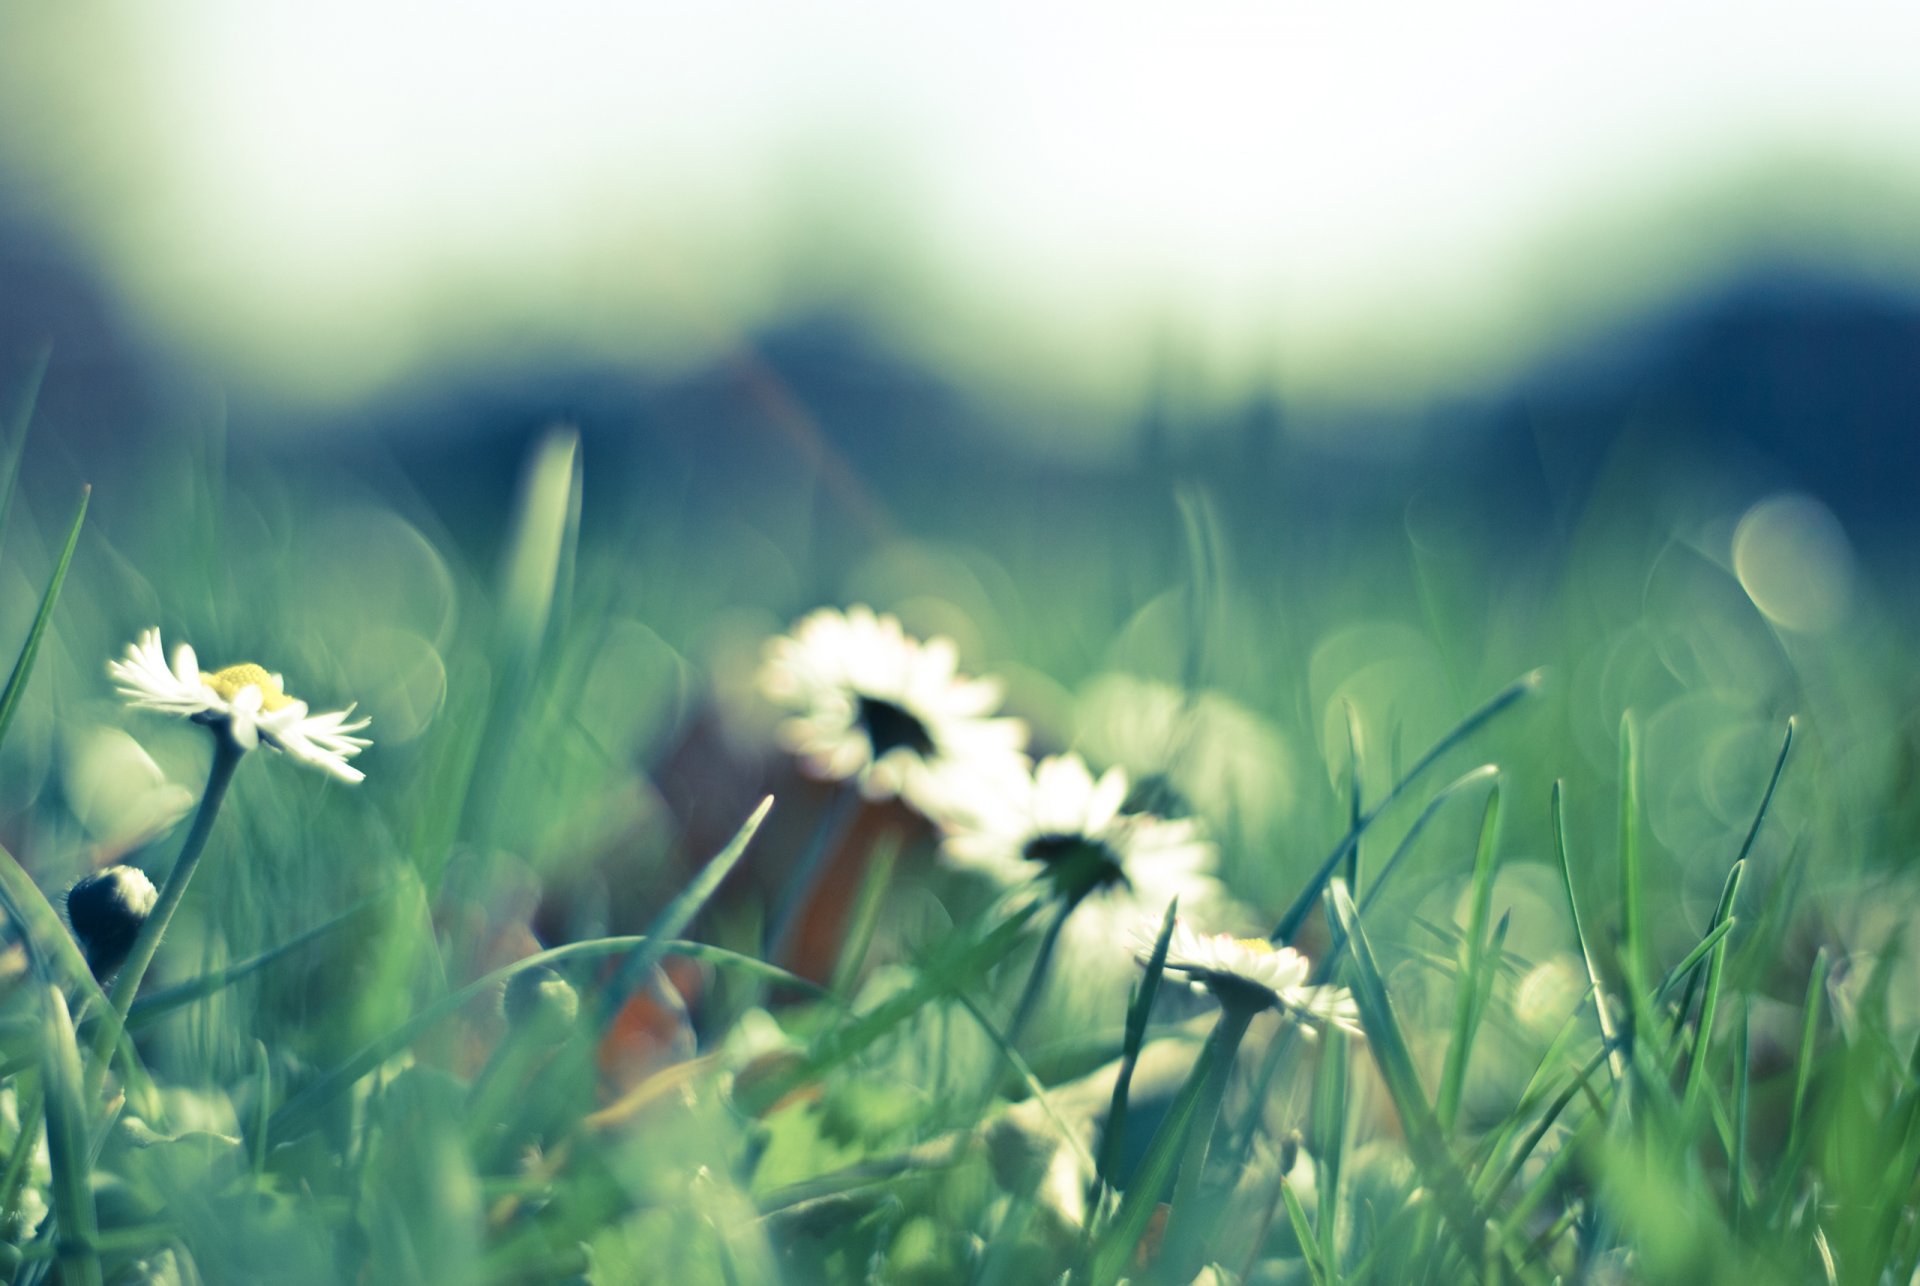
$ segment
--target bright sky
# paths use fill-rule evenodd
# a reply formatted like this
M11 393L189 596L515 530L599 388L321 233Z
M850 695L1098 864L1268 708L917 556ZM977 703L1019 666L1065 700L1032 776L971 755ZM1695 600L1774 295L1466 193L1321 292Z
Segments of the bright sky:
M791 307L833 299L863 308L913 354L988 387L1042 383L1094 401L1132 398L1168 337L1200 381L1232 389L1272 377L1324 394L1470 378L1524 357L1543 325L1627 306L1720 266L1763 218L1732 183L1776 160L1888 175L1895 202L1823 180L1763 191L1795 232L1840 236L1850 255L1911 225L1920 136L1920 6L1710 4L1620 0L1606 5L1195 0L1181 4L875 3L726 0L670 5L383 4L346 0L323 6L186 1L88 10L15 6L0 18L0 159L50 219L74 231L155 330L239 381L269 381L316 398L364 395L395 376L536 345L664 364L690 359Z

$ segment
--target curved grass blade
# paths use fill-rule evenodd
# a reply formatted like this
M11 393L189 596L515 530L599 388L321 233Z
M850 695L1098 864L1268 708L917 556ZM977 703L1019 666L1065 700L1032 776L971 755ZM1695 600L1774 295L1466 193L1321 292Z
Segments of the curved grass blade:
M973 983L1004 959L1041 903L1031 902L997 925L982 938L946 949L923 965L917 982L841 1026L830 1028L820 1037L806 1061L784 1072L770 1076L739 1096L737 1104L746 1115L761 1115L789 1094L851 1059L931 1001Z
M1399 777L1378 803L1366 811L1319 867L1281 917L1269 939L1279 942L1293 938L1351 847L1359 842L1360 836L1420 777L1442 756L1519 701L1537 692L1544 680L1543 670L1534 670L1514 681L1461 721L1429 749L1415 764Z
M638 936L623 936L572 943L540 952L484 975L468 985L442 997L403 1024L365 1046L349 1060L316 1081L276 1111L269 1124L270 1146L291 1139L311 1126L319 1110L433 1026L456 1013L468 1003L528 968L630 952L647 945L647 940ZM832 1003L833 996L815 983L753 958L705 944L676 941L663 944L660 955L681 955L744 970L780 984L800 988Z
M64 993L56 983L45 987L46 1025L42 1076L46 1094L46 1129L51 1177L51 1195L62 1281L99 1286L103 1276L94 1244L99 1230L91 1183L92 1166L78 1045Z
M1617 1085L1626 1074L1625 1060L1619 1049L1619 1034L1600 975L1597 957L1579 909L1571 871L1565 827L1563 781L1555 780L1550 799L1551 823L1558 865L1571 919L1589 981L1589 990L1604 1045L1608 1052L1607 1062L1612 1080Z
M1787 722L1785 734L1768 782L1754 816L1735 859L1735 864L1744 863L1749 857L1783 774L1795 736L1797 719L1790 717ZM1677 1023L1684 1024L1686 1016L1691 1010L1696 981L1690 978L1686 993L1678 1010Z
M181 1008L212 996L327 935L373 908L382 905L394 892L389 889L365 899L336 916L268 950L229 966L206 973L187 982L151 993L136 1000L129 1010L126 1027L135 1031Z
M90 500L91 487L85 485L62 552L44 592L37 612L4 690L0 692L0 742L4 742L5 736L15 715L72 560L83 525Z

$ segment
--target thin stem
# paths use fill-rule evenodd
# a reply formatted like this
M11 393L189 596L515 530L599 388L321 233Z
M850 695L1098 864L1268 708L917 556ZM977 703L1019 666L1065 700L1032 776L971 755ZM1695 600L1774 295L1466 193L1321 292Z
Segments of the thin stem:
M97 1094L106 1073L107 1057L119 1041L129 1009L203 851L235 771L245 753L223 725L213 727L215 749L203 797L189 833L151 913L147 917L109 991L111 1013L103 1016L94 1041L86 1088L89 1101Z
M1050 969L1050 963L1065 923L1078 904L1078 899L1068 899L1061 902L1059 909L1045 931L1019 1001L1005 1030L1005 1039L1010 1046L1016 1044L1021 1033L1036 1006Z

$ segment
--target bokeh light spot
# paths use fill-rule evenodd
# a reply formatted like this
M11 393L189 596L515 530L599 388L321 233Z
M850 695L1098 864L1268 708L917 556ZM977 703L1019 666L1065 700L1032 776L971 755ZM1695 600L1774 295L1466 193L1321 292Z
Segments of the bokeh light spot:
M1818 633L1831 629L1843 619L1852 595L1853 555L1849 540L1834 513L1817 498L1799 493L1784 493L1762 500L1747 511L1736 528L1733 543L1734 568L1739 581L1756 606L1772 623L1797 632Z

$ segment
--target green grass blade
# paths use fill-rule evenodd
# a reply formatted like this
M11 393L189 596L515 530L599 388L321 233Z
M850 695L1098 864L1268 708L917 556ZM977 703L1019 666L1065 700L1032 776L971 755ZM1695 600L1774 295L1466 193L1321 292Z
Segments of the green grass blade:
M1402 839L1358 902L1359 909L1363 915L1371 908L1384 889L1390 877L1401 868L1420 836L1446 803L1478 784L1489 782L1497 784L1501 776L1499 768L1492 764L1484 764L1460 776L1436 793L1409 827Z
M1344 1161L1347 1118L1350 1100L1348 1071L1349 1037L1339 1029L1330 1029L1321 1037L1321 1054L1316 1076L1312 1114L1313 1154L1317 1162L1316 1191L1318 1214L1319 1259L1323 1278L1334 1282L1339 1278L1337 1236L1340 1184Z
M1727 937L1723 935L1713 948L1709 959L1699 1027L1694 1044L1682 1104L1689 1110L1698 1102L1701 1086L1707 1073L1708 1058L1722 985L1728 945ZM1736 862L1728 875L1714 921L1714 928L1734 922L1732 910L1745 868L1745 860Z
M1283 1176L1280 1181L1282 1198L1301 1249L1303 1259L1313 1286L1330 1286L1324 1245L1316 1243L1314 1228L1308 1221L1306 1213L1292 1187Z
M657 915L644 936L646 940L624 963L601 994L598 1005L599 1025L603 1029L618 1013L634 990L648 979L668 950L667 944L683 932L738 863L774 804L770 795L759 804L720 853L711 859L685 890Z
M384 904L393 894L389 890L365 899L338 915L278 945L245 960L207 973L181 984L154 992L140 998L130 1008L126 1025L131 1030L141 1028L183 1007L212 996L328 935L368 911Z
M1159 1126L1114 1215L1098 1236L1090 1258L1088 1279L1093 1286L1111 1286L1126 1274L1163 1194L1172 1183L1199 1115L1207 1086L1213 1079L1214 1063L1226 1054L1222 1047L1225 1022L1215 1028Z
M1816 1053L1816 1043L1831 961L1828 951L1823 946L1815 955L1803 1006L1801 1032L1795 1063L1793 1086L1788 1116L1786 1140L1782 1153L1783 1163L1778 1171L1777 1188L1770 1205L1775 1213L1791 1191L1792 1176L1796 1173L1806 1137L1806 1109Z
M979 939L948 946L923 966L918 981L844 1024L828 1029L817 1041L804 1063L760 1081L738 1098L738 1107L748 1115L759 1115L803 1085L808 1084L855 1057L931 1001L972 984L1004 960L1040 904L1035 901L1018 910Z
M5 1169L0 1175L0 1222L8 1222L14 1218L29 1175L31 1163L40 1143L45 1105L42 1080L38 1074L40 1058L36 1050L32 1073L25 1077L14 1079L19 1130Z
M1291 939L1298 931L1349 850L1369 827L1417 780L1444 755L1519 701L1537 692L1543 681L1543 671L1536 670L1514 681L1458 723L1397 780L1379 802L1366 812L1327 856L1280 919L1269 939L1278 942Z
M1749 1123L1751 1055L1750 1034L1750 1001L1743 996L1736 1035L1734 1076L1735 1080L1735 1115L1733 1140L1729 1158L1729 1226L1736 1239L1740 1236L1746 1204L1746 1160Z
M1208 641L1225 636L1224 612L1228 599L1224 586L1225 542L1214 507L1207 493L1196 485L1182 485L1176 496L1188 562L1188 637L1182 684L1190 702L1209 679Z
M468 1003L527 969L574 960L630 953L649 944L641 936L622 936L571 943L539 952L491 972L457 990L444 995L404 1023L372 1041L344 1063L319 1078L275 1112L269 1129L274 1144L288 1140L310 1127L324 1106L438 1023L457 1013ZM755 958L705 944L677 941L662 944L661 955L681 955L727 967L737 968L782 985L800 988L831 1002L835 998L817 984Z
M1062 1140L1084 1165L1088 1173L1093 1173L1095 1161L1084 1139L1067 1122L1056 1109L1045 1087L1006 1037L974 1001L963 992L956 992L953 997L967 1012L1013 1070Z
M1127 1014L1123 1050L1109 1106L1101 1131L1096 1176L1101 1183L1111 1187L1118 1167L1121 1143L1126 1123L1131 1082L1145 1038L1152 1009L1164 972L1165 962L1177 914L1178 903L1176 899L1169 903L1144 972L1133 993Z
M51 1196L62 1281L97 1286L103 1281L95 1246L99 1226L92 1191L90 1142L78 1045L63 990L51 982L45 987L46 1025L42 1076L46 1094L46 1129L51 1176Z
M1624 1054L1619 1050L1620 1035L1608 1002L1595 951L1581 914L1574 887L1565 829L1563 783L1556 779L1551 792L1551 822L1557 861L1573 927L1586 971L1599 1029L1609 1053L1607 1060L1612 1079L1617 1085L1626 1074Z
M1500 791L1496 782L1486 801L1471 883L1469 922L1457 956L1460 973L1456 984L1454 1018L1435 1113L1442 1133L1450 1134L1455 1124L1480 1010L1481 973L1487 966L1486 935L1490 915L1500 827Z
M1651 994L1650 1004L1657 1007L1677 988L1682 984L1717 945L1726 937L1733 927L1735 921L1728 919L1719 921L1708 932L1667 974Z
M1345 885L1337 881L1331 885L1335 914L1349 941L1354 996L1372 1053L1399 1116L1410 1154L1460 1252L1472 1262L1480 1258L1487 1221L1474 1198L1427 1099L1402 1027L1355 907Z
M1348 744L1349 780L1348 831L1355 839L1348 849L1344 878L1355 896L1360 896L1359 871L1361 852L1362 819L1364 812L1362 757L1363 734L1357 710L1351 701L1343 701Z
M51 347L43 347L34 358L5 423L0 428L5 435L5 459L0 464L0 541L4 540L6 525L15 495L26 441L51 355Z
M898 836L889 835L877 841L850 918L844 946L835 964L830 987L835 994L845 996L850 994L859 977L877 927L900 848Z
M84 1010L99 1011L108 1003L65 923L39 887L6 849L0 846L0 906L28 940L29 949L63 987L73 992Z
M1644 885L1639 840L1639 762L1636 721L1631 710L1622 715L1620 727L1620 801L1619 832L1622 911L1622 969L1630 989L1637 989L1650 972L1645 935Z
M566 560L569 531L577 520L579 464L579 435L570 429L554 429L545 435L529 460L502 572L500 619L502 654L509 668L528 664L546 636L561 585L561 573Z
M0 743L3 743L15 715L71 563L84 522L90 499L91 489L83 486L81 497L61 554L45 589L33 622L4 689L0 691Z

